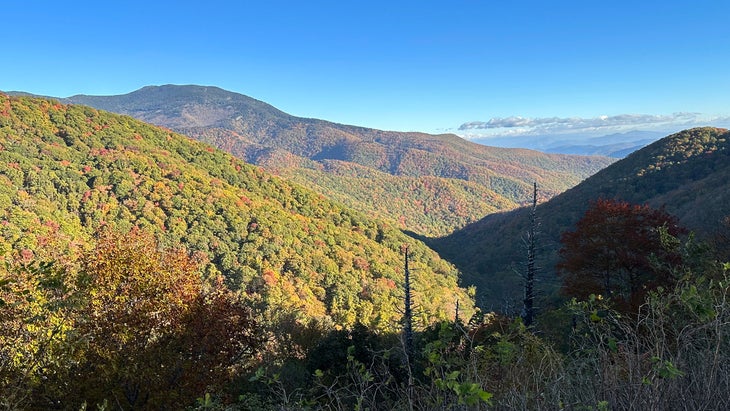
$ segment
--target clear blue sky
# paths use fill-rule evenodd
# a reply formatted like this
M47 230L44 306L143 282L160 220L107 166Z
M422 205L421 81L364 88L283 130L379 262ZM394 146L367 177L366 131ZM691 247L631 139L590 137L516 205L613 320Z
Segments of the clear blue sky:
M730 1L661 1L423 1L217 1L25 1L8 0L0 8L3 47L0 51L0 90L13 90L64 97L76 94L124 94L147 85L174 84L214 85L262 100L291 114L383 129L432 132L468 130L475 133L498 130L506 132L537 126L564 128L616 121L641 122L654 117L654 123L682 118L705 119L730 116Z

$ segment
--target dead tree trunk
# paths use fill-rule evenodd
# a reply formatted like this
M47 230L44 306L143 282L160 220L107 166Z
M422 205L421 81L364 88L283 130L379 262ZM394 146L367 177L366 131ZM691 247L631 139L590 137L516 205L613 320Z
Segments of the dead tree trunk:
M533 191L533 196L532 207L530 213L530 224L527 241L527 262L526 271L524 275L524 294L522 315L522 319L525 326L529 327L533 325L535 317L534 296L535 298L535 281L537 272L537 268L535 260L536 248L537 220L536 214L537 196L537 186L534 182Z
M404 271L405 275L404 282L404 306L403 329L405 344L406 357L409 367L413 365L414 355L413 328L413 317L410 280L409 259L408 248L406 247L404 251Z
M408 385L407 389L408 407L409 411L413 411L414 396L413 364L415 360L415 354L413 332L413 311L411 295L411 291L408 247L404 246L404 305L403 328L404 347L406 360L406 367L408 375Z

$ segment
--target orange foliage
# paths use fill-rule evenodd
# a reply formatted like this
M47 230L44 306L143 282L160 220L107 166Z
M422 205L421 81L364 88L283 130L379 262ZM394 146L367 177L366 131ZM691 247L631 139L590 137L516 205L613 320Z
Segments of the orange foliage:
M277 273L270 269L265 269L263 272L262 278L267 285L271 286L275 285L278 281L278 277L279 277Z
M249 311L219 279L210 284L203 282L199 270L201 262L181 249L161 249L153 236L134 228L130 233L120 234L109 230L101 232L95 249L86 256L80 284L87 292L86 301L79 314L78 332L88 340L88 346L83 352L78 368L72 371L77 375L70 393L74 396L100 401L113 398L113 402L127 408L169 408L191 403L208 389L220 385L229 379L233 370L245 365L246 354L251 355L258 344L253 332L254 326Z

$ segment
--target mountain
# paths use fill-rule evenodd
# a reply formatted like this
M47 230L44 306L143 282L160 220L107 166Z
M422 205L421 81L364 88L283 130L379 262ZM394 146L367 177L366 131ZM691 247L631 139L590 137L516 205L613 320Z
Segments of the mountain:
M56 100L0 95L0 256L22 260L54 261L68 270L77 270L79 257L94 244L96 233L105 226L123 232L135 227L154 233L163 244L181 244L206 263L209 275L223 274L227 284L264 311L272 319L290 318L304 324L315 320L326 327L350 327L359 322L380 331L398 328L402 298L403 267L402 247L407 244L411 252L412 278L420 325L452 316L458 299L464 317L474 310L466 291L457 286L458 271L422 243L407 236L390 224L379 222L330 201L318 194L265 172L215 148L176 133L134 119L79 105L62 105Z
M595 156L605 156L615 158L624 158L629 154L657 140L666 134L652 131L629 131L629 132L590 137L581 136L576 134L563 134L532 136L476 138L471 141L481 144L502 147L521 147L549 153Z
M685 130L657 141L602 170L571 189L538 206L537 213L540 223L541 265L546 288L556 284L554 269L561 232L572 229L592 201L601 198L621 200L663 209L679 218L681 224L694 231L700 238L711 239L730 226L730 136L728 130L708 127ZM529 228L528 209L522 208L510 212L493 214L444 238L432 240L428 243L445 258L457 265L464 272L464 283L476 285L479 291L478 302L482 307L500 309L514 307L516 301L520 301L520 281L516 271L522 270L525 253L522 239Z
M583 157L542 153L528 150L488 147L470 142L451 134L435 135L384 131L292 116L258 100L215 87L166 85L146 87L128 94L116 96L74 96L61 101L76 104L82 104L126 115L182 133L215 146L288 179L307 186L364 213L391 221L403 229L430 236L444 235L492 212L515 208L529 198L533 180L542 186L541 195L549 199L614 161L604 157Z
M617 158L624 158L629 154L651 143L654 140L641 140L622 143L599 145L582 144L576 143L568 144L551 147L543 151L550 153L561 153L581 155L600 155Z

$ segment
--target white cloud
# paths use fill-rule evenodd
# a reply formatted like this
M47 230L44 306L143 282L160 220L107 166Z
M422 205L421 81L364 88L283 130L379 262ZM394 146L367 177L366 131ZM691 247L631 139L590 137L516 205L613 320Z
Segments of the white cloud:
M670 115L658 115L626 114L611 116L602 116L591 118L581 118L577 117L567 118L552 117L548 118L527 118L516 116L501 118L493 118L485 122L479 121L474 121L462 124L458 130L480 130L521 127L527 127L535 130L563 132L573 130L580 130L611 127L640 126L686 122L691 122L699 118L699 113L675 113Z
M572 135L593 136L624 132L633 130L656 131L674 131L699 126L709 126L728 127L730 123L730 116L710 116L689 112L680 112L666 115L634 114L623 114L610 116L604 115L591 118L569 117L555 117L531 118L516 116L492 118L486 121L474 121L463 123L456 132L463 137L470 138L513 137L520 136L559 135Z

